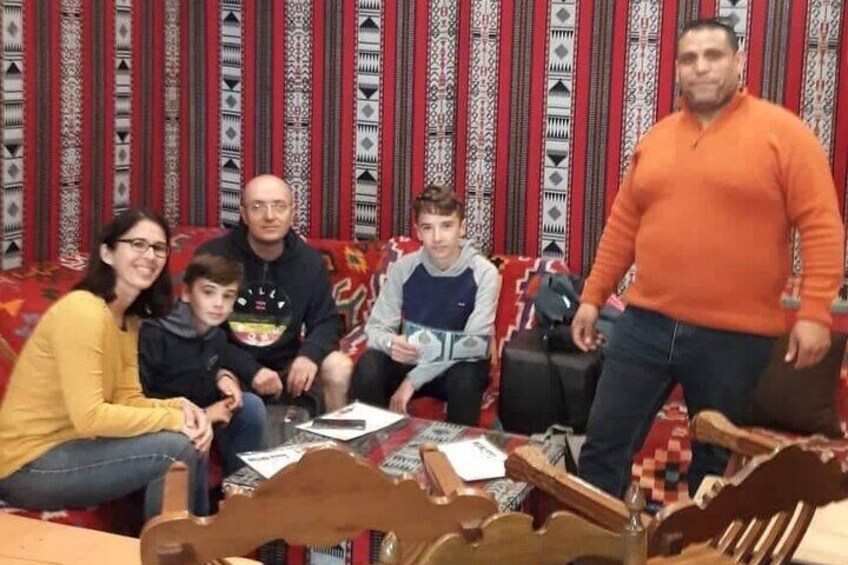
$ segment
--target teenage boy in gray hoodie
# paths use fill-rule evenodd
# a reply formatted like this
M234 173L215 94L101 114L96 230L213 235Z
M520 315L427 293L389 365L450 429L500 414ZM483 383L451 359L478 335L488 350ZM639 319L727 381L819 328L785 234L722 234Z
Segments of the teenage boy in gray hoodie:
M236 453L258 450L265 448L265 431L266 411L263 401L256 394L242 391L239 380L231 370L249 361L250 354L230 343L220 325L228 319L237 298L243 271L239 261L224 257L204 254L195 256L187 267L181 299L166 317L144 321L139 336L139 369L141 382L146 395L155 398L183 397L203 408L213 425L215 443L227 474L231 474L243 466Z
M357 363L352 380L352 398L404 413L411 398L420 395L437 397L447 402L447 421L470 426L478 425L481 400L489 379L489 348L493 332L500 285L497 269L464 238L466 227L463 204L452 189L431 185L416 198L413 207L417 234L422 243L421 249L405 256L392 265L366 325L368 348Z

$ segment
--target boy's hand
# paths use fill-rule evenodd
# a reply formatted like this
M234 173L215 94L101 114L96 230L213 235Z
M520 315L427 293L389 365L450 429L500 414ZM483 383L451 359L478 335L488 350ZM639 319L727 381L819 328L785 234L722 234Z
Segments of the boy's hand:
M389 407L392 411L403 414L407 412L407 406L415 391L415 389L410 380L406 377L390 399Z
M261 395L267 395L278 396L283 390L283 385L280 376L277 372L263 366L254 376L250 385Z
M230 372L222 369L218 374L217 386L222 395L226 397L227 407L231 410L235 410L241 408L243 403L242 392L235 376Z
M304 392L310 390L318 371L318 366L309 358L301 355L295 358L289 370L287 377L287 389L293 396L298 397Z
M214 403L210 406L206 407L204 411L208 420L212 423L219 423L228 424L232 417L232 413L228 405L229 399L225 399Z
M413 364L418 360L419 354L418 348L408 342L404 336L396 335L391 338L389 346L389 355L394 361L405 364Z

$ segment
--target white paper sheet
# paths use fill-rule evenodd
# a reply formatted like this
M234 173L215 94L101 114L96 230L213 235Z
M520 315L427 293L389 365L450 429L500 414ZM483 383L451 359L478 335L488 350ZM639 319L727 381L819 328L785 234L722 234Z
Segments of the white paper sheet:
M297 428L342 441L348 441L389 426L406 417L405 415L396 413L359 402L355 402L338 410L323 415L322 418L333 419L359 419L364 420L366 424L365 429L349 429L313 428L311 421L298 425Z
M287 466L297 462L301 459L308 449L316 447L336 445L331 441L319 441L311 443L290 445L277 447L268 450L239 453L236 455L265 478L268 479Z
M437 445L438 449L443 452L459 477L466 481L472 481L485 480L504 477L506 454L484 437L481 437Z

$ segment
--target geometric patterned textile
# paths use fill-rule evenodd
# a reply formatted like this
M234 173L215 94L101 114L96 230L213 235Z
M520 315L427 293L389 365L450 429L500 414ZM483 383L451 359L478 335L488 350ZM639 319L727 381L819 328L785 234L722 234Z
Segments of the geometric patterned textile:
M452 184L467 201L469 234L488 252L564 259L571 271L585 273L590 268L602 229L637 139L676 106L674 51L679 28L692 17L720 15L729 19L746 50L745 83L750 91L798 113L815 132L831 159L840 205L848 213L848 9L839 1L635 0L583 2L572 0L229 0L1 0L0 103L2 126L0 158L0 265L2 269L88 250L99 225L126 206L143 205L165 212L171 221L184 225L218 226L236 221L239 190L247 178L266 171L284 176L296 194L295 222L302 234L315 238L381 240L411 234L411 200L430 182Z

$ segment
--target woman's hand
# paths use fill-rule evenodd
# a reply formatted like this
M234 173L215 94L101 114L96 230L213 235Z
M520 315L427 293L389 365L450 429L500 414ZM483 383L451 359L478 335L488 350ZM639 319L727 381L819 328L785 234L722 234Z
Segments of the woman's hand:
M212 427L203 410L199 408L189 401L185 401L182 407L184 415L184 425L181 432L191 439L195 447L199 452L204 453L208 452L212 442L213 434Z

